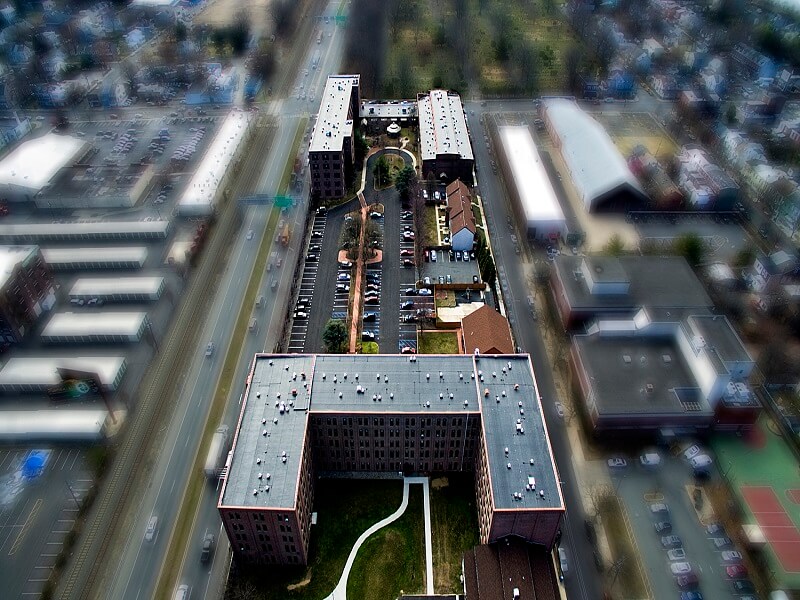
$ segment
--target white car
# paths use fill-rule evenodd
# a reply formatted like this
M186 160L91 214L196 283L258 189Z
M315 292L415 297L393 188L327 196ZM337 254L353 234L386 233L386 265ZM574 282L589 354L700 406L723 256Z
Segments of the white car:
M686 562L675 562L670 565L670 569L673 575L684 575L692 572L692 567L690 563Z
M726 562L738 562L742 560L743 556L741 552L737 551L722 551L721 556L722 560Z
M157 531L158 521L158 517L154 516L151 516L146 529L145 536L145 541L150 542L154 539Z
M247 232L246 239L251 241L254 235L254 231L253 230L250 230Z
M207 357L212 355L214 350L214 346L213 342L209 342L207 345L205 352L205 356L207 356Z
M683 451L683 455L686 460L690 460L696 456L701 453L701 449L697 444L690 446Z
M650 511L654 514L664 514L669 515L669 508L667 504L663 503L655 503L650 505Z
M627 466L627 462L624 458L616 457L615 458L611 458L607 460L607 464L609 468L623 468Z
M417 292L419 295L424 296L428 296L432 295L432 293L430 289L426 288L420 288Z
M557 413L559 417L563 419L565 414L564 408L562 404L559 402L555 402L555 408Z
M690 461L691 466L696 470L701 469L705 469L709 467L713 462L710 456L704 454L700 454L693 457Z
M667 554L669 561L677 561L684 560L686 557L685 550L682 548L676 548L674 549L668 550Z

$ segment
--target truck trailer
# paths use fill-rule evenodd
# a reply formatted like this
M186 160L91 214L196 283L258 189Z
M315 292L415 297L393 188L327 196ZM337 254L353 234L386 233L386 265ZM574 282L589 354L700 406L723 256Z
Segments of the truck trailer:
M207 478L212 479L219 477L222 472L228 452L229 440L229 427L223 425L217 429L212 438L204 468L204 472Z

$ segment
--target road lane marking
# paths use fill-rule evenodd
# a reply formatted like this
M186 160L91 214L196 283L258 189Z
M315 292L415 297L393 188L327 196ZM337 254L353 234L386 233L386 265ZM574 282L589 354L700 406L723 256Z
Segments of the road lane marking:
M36 501L25 522L22 526L8 554L10 556L16 553L27 531L28 526L35 518L43 502L44 501L40 498L36 500Z

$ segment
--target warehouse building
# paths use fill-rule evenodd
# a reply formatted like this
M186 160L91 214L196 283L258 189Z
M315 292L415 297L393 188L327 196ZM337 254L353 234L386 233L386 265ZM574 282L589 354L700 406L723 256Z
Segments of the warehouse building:
M343 197L353 174L354 162L354 144L355 120L359 115L360 98L359 91L360 75L330 75L327 80L309 145L309 158L312 198L323 200Z
M6 202L33 201L38 193L46 189L62 170L76 162L89 151L90 145L79 138L49 133L42 136L25 141L14 149L0 161L0 201Z
M45 261L53 271L117 270L122 269L139 269L143 267L148 255L148 248L143 246L121 247L88 247L42 248L41 251Z
M9 443L54 442L70 443L81 442L97 442L105 439L111 417L108 411L88 409L69 410L55 409L57 410L3 411L0 421L0 442Z
M50 223L8 223L0 224L0 242L7 243L29 243L66 242L122 240L161 240L166 238L172 229L171 222L167 220L157 220L143 221L113 221Z
M422 159L422 177L427 179L431 174L441 183L449 183L459 178L471 186L473 182L474 157L461 99L458 94L445 90L437 89L425 94L418 95L419 142Z
M191 178L178 202L178 213L182 216L209 216L215 213L217 205L226 187L230 174L234 172L236 163L242 157L241 149L245 146L244 142L248 139L253 119L252 113L239 110L234 110L225 118Z
M75 281L69 293L70 299L81 300L87 302L95 298L103 302L117 302L126 303L155 301L160 298L165 288L165 281L163 277L143 277L84 278L80 278Z
M55 303L55 288L52 274L37 246L0 246L0 345L5 347L20 342L30 329L39 319L43 313L49 311Z
M621 212L645 208L648 203L648 198L629 168L625 160L601 124L586 113L573 100L556 98L542 101L542 117L546 127L569 172L573 184L588 212Z
M21 393L44 393L63 382L58 369L63 369L96 373L103 388L108 391L116 390L127 369L126 359L121 356L78 356L49 355L45 356L21 356L11 357L0 369L0 393L6 394Z
M52 344L103 343L101 344L139 342L147 326L147 316L145 312L86 312L69 312L55 313L44 327L40 336L42 342Z
M566 219L528 128L524 126L503 126L498 129L504 159L502 163L506 181L509 187L509 194L514 200L514 206L518 221L526 224L527 237L538 242L553 241L566 237L567 231Z
M530 358L522 355L466 355L438 356L370 355L257 355L251 367L228 468L223 478L218 507L236 559L253 564L307 564L315 475L339 473L364 476L455 471L475 471L480 536L483 544L514 537L552 549L565 509Z

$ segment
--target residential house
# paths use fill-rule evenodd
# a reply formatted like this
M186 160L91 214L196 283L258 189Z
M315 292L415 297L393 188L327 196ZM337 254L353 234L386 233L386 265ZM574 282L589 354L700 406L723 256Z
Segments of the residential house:
M740 66L748 76L754 79L774 78L777 72L777 67L772 59L743 43L737 43L732 50L731 55L736 64Z
M495 309L484 304L483 306L463 317L461 321L463 352L467 354L475 353L486 354L514 354L515 348L508 320Z
M651 88L658 97L664 100L674 100L677 96L678 89L675 77L668 75L656 75L651 78Z
M459 178L458 179L448 185L446 189L448 220L451 238L451 246L454 251L472 251L477 231L474 214L472 210L472 200L470 190Z
M698 146L693 145L684 147L676 158L678 165L678 184L684 192L688 205L699 210L709 210L728 211L732 210L738 198L739 187L727 173L709 160L705 152Z
M782 286L793 282L799 265L797 256L784 250L780 250L770 255L758 254L751 265L744 274L744 278L748 286L752 291L762 295L768 295L780 293Z

